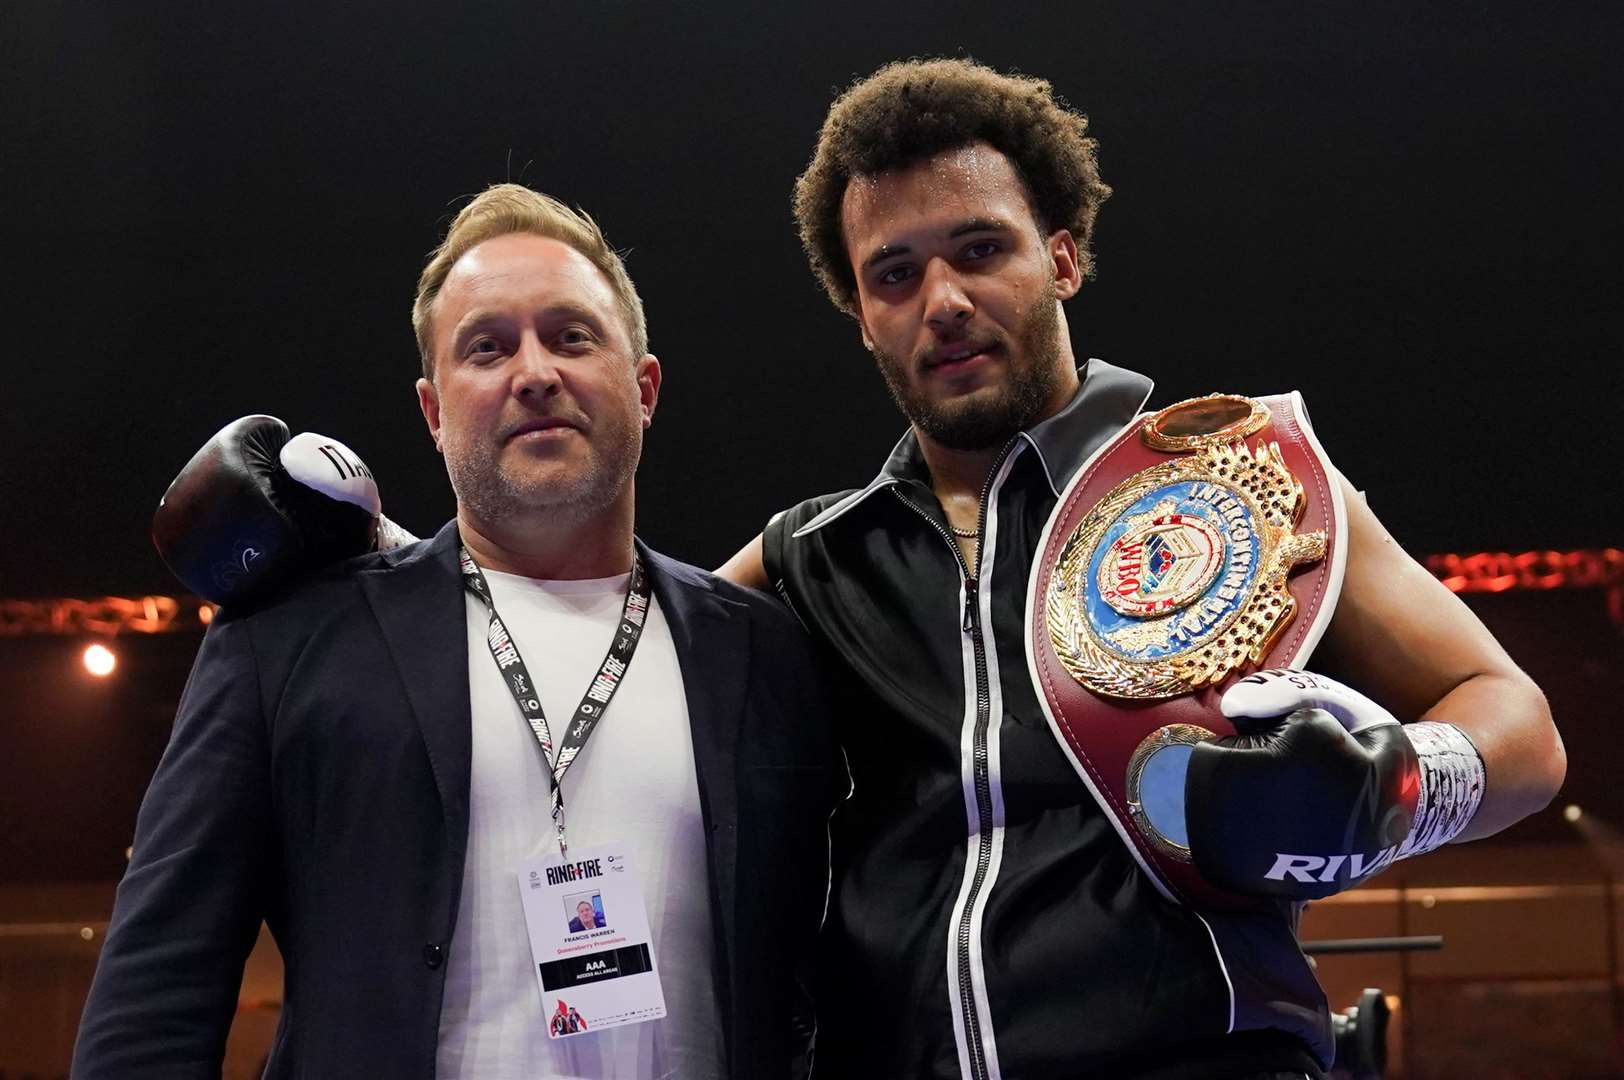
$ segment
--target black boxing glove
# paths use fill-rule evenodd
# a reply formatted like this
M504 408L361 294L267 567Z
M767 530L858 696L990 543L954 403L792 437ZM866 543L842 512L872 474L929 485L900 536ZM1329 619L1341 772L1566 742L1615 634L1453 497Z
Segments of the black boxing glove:
M230 423L203 445L172 482L155 512L152 529L153 542L167 565L191 591L222 605L261 597L303 574L337 560L376 549L391 548L416 539L382 516L376 482L361 460L338 441L306 432L290 439L288 426L276 418L255 414Z
M1196 744L1190 751L1183 798L1189 849L1195 865L1208 880L1230 891L1303 900L1322 898L1347 888L1395 861L1410 836L1422 787L1417 756L1403 725L1364 695L1322 676L1298 671L1267 671L1240 680L1223 695L1221 709L1241 734Z

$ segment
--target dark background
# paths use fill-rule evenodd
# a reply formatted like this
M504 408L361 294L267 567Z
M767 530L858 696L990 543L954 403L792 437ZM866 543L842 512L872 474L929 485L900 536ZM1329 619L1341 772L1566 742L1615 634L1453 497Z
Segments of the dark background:
M418 365L407 315L417 272L463 196L512 177L589 208L629 255L668 379L640 484L642 533L660 548L708 566L724 560L777 509L814 493L866 483L902 427L852 326L818 292L795 239L788 198L833 93L890 58L955 53L1045 76L1090 118L1113 197L1098 224L1099 277L1068 308L1078 350L1153 374L1159 404L1205 390L1303 391L1327 448L1411 551L1617 544L1624 524L1614 486L1624 330L1617 267L1624 227L1624 7L1614 4L844 4L561 2L472 5L168 3L96 4L9 0L4 19L0 228L9 364L0 447L6 524L0 596L173 591L145 536L152 506L192 449L230 418L260 411L346 440L380 476L387 512L420 533L434 530L454 508L410 389Z
M475 5L7 2L0 21L0 308L9 363L0 396L0 598L176 591L145 535L156 499L196 446L232 417L263 411L345 440L378 474L390 516L425 534L453 513L452 497L411 392L418 364L407 315L418 270L463 197L514 178L588 208L629 256L667 379L639 484L641 533L670 554L716 566L780 507L869 479L903 427L851 325L819 293L795 239L788 196L834 93L890 58L959 53L1045 77L1090 119L1113 196L1095 236L1100 274L1068 308L1078 350L1155 376L1157 405L1209 390L1304 392L1325 446L1411 552L1618 546L1624 538L1617 488L1624 324L1617 269L1624 224L1624 6L1580 3L972 4L660 5L619 0ZM161 748L196 634L120 642L125 665L107 685L83 682L71 639L0 639L0 810L8 823L4 877L115 878L138 795ZM1624 805L1610 774L1620 633L1591 594L1524 595L1485 614L1551 693L1571 745L1597 745L1569 786Z

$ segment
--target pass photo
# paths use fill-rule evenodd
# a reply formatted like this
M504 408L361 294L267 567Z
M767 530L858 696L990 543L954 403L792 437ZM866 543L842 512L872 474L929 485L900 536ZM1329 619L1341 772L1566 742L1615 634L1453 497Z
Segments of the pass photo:
M607 926L600 892L591 891L564 896L564 904L569 933L574 934Z

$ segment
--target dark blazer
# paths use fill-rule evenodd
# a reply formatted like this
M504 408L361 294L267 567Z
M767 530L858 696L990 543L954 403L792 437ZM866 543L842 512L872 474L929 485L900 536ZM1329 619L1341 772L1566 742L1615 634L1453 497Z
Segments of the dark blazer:
M79 1031L72 1074L78 1079L217 1076L247 954L263 917L279 943L286 969L283 1009L267 1077L432 1077L447 955L456 916L467 846L471 729L464 599L454 522L429 541L343 563L271 605L252 612L223 612L204 637L172 734L140 811L134 844ZM792 615L776 601L640 547L657 599L674 635L690 714L716 921L714 966L730 1075L741 1080L788 1075L797 1052L799 973L806 970L827 892L827 816L845 784L811 651Z

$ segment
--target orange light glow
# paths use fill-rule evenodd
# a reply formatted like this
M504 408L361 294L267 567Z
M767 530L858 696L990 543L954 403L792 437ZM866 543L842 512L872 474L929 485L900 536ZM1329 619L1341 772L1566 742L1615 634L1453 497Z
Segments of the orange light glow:
M117 666L117 657L111 650L100 644L92 644L85 649L82 655L83 664L88 673L94 677L103 678L111 674Z

